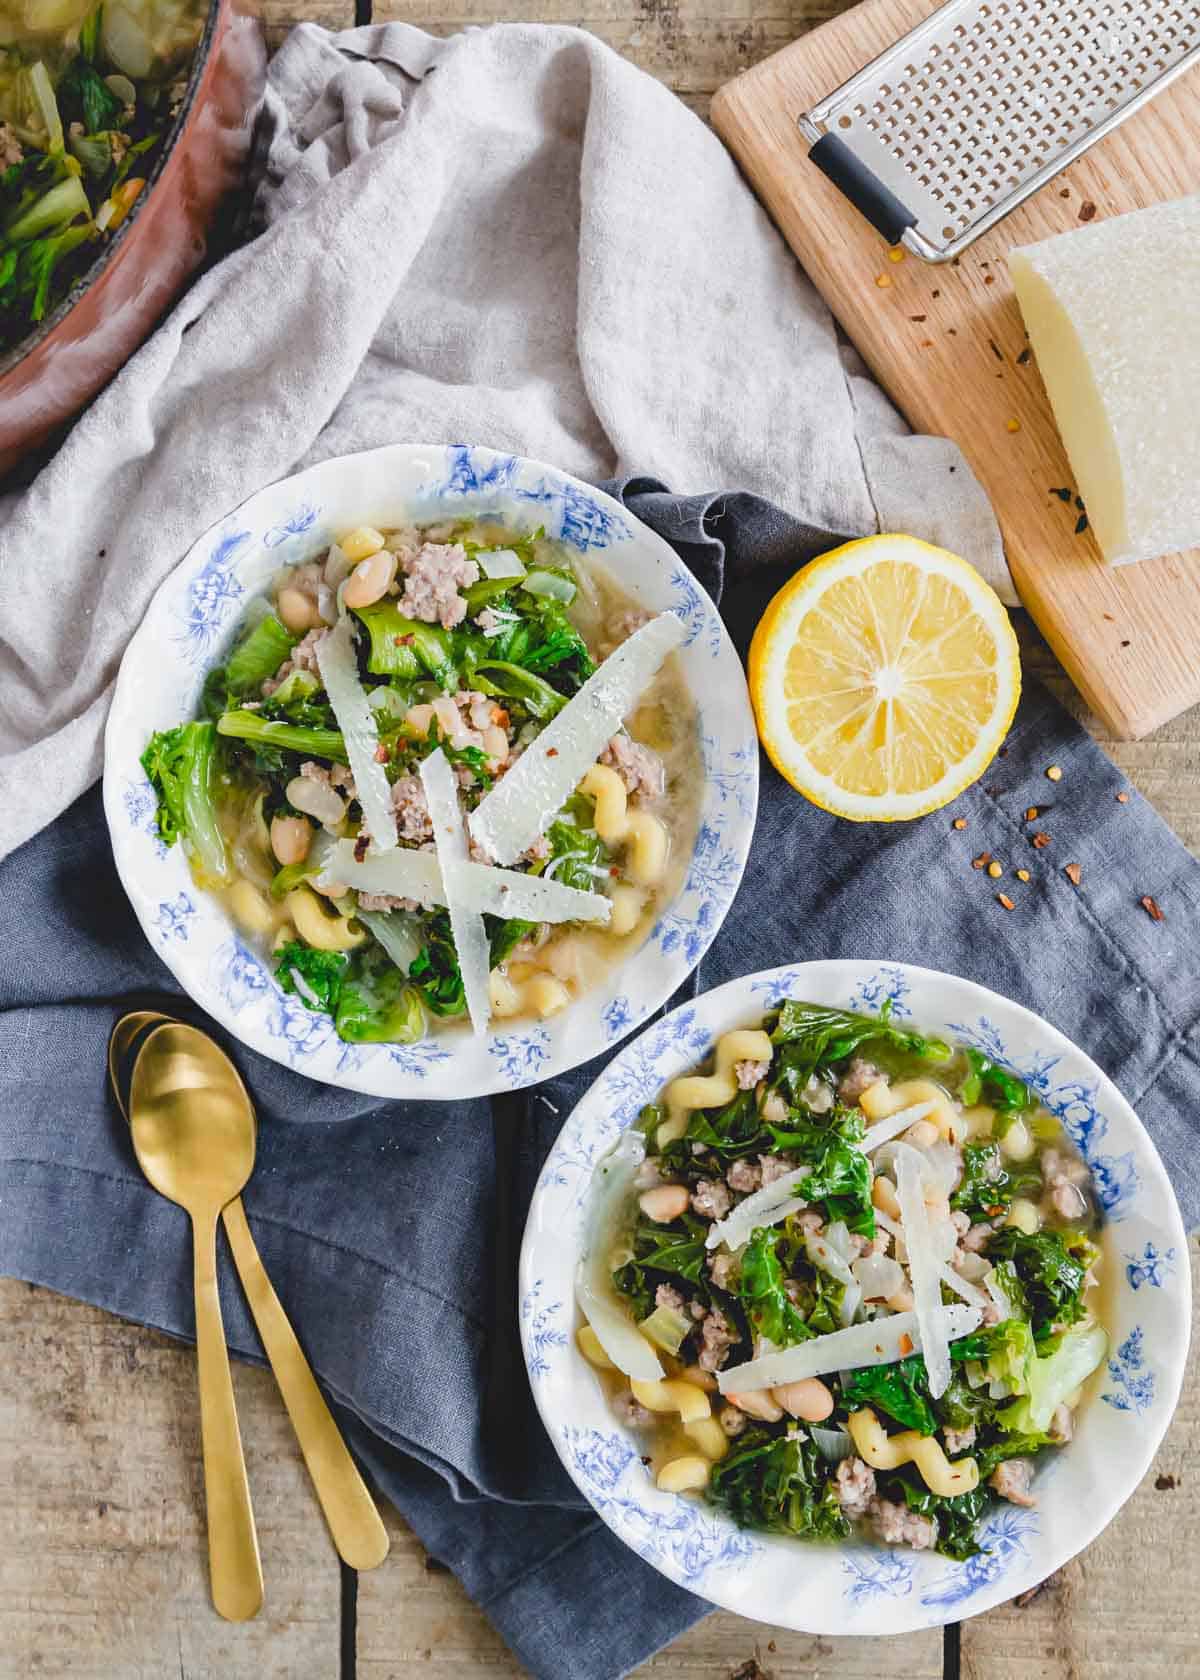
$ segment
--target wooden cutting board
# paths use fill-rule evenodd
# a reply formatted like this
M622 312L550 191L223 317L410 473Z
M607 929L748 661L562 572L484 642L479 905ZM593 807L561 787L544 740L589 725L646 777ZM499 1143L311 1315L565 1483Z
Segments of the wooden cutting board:
M992 499L1019 595L1088 702L1118 738L1136 739L1200 700L1200 549L1114 570L1105 564L1074 503L1050 493L1075 484L1026 336L1004 261L1009 250L1091 220L1200 191L1200 70L1187 73L967 250L955 264L932 266L910 256L893 264L882 240L809 160L795 119L935 9L935 0L865 0L722 87L713 101L712 119L833 312L914 429L955 439Z

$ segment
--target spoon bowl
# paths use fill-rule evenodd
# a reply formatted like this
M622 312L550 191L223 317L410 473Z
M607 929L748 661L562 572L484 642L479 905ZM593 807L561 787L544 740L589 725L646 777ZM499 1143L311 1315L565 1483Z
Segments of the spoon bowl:
M254 1167L256 1143L255 1113L248 1094L230 1059L208 1036L187 1024L172 1021L155 1028L146 1038L134 1070L130 1093L130 1121L137 1160L151 1183L164 1196L190 1211L215 1215L243 1189Z

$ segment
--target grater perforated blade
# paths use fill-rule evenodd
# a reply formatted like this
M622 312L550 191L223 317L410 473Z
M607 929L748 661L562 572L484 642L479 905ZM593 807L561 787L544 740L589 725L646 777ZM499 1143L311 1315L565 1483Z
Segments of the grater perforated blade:
M934 263L951 259L1200 58L1200 0L947 0L936 12L797 120L812 149L809 156L885 238Z

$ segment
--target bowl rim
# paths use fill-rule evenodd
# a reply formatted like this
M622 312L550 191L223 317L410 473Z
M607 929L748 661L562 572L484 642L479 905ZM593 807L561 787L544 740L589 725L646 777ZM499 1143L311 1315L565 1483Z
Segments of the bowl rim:
M116 259L133 235L141 213L145 209L172 160L177 143L191 119L201 84L209 70L222 14L229 0L209 0L207 12L194 52L180 106L169 126L163 145L146 181L146 186L112 238L100 248L88 267L79 274L69 289L54 307L26 336L0 355L0 382L12 372L53 334L92 286Z
M460 1100L516 1090L564 1074L613 1048L660 1008L692 973L728 915L745 869L756 826L759 762L752 710L742 664L714 603L669 544L617 499L565 471L536 459L474 445L402 443L326 458L259 489L203 532L157 587L121 659L105 730L103 782L104 810L118 873L149 943L193 1000L246 1046L317 1081L387 1099ZM211 564L210 552L261 503L266 508L290 490L302 505L319 496L323 478L334 484L362 469L378 478L399 461L427 467L430 458L447 466L464 458L476 469L501 468L588 500L621 526L642 557L655 556L654 578L664 591L686 577L688 602L699 626L681 652L702 634L723 681L716 689L727 734L750 756L742 773L746 786L725 834L729 866L714 917L693 927L690 941L653 946L662 923L690 891L690 870L660 911L642 944L576 1001L576 1005L632 1003L614 983L647 953L653 956L658 977L618 1028L604 1020L604 1035L579 1017L574 1006L554 1019L575 1027L553 1053L542 1052L515 1071L512 1058L539 1029L553 1028L555 1021L498 1023L480 1043L488 1050L489 1068L451 1092L445 1077L422 1082L435 1062L442 1076L464 1071L454 1045L431 1031L418 1045L433 1046L425 1069L367 1056L332 1075L294 1059L284 1036L245 1016L172 939L156 940L150 921L151 904L131 855L133 824L122 807L126 780L139 767L128 754L128 719L147 659L158 658L155 625L168 618L175 596ZM267 545L258 535L229 562L234 574ZM486 494L458 496L453 508L466 511L488 505ZM236 947L245 945L222 909L213 904ZM702 696L689 681L699 726L705 722ZM599 562L621 574L621 563L602 547ZM691 860L694 864L706 813L702 802ZM220 641L203 655L204 671L219 657ZM443 485L429 506L440 507L452 493ZM244 613L245 601L221 633L222 641ZM704 789L719 785L706 766ZM736 678L736 693L730 699L728 683ZM286 997L270 976L273 993Z
M1177 1410L1190 1346L1192 1293L1187 1236L1171 1181L1152 1137L1118 1087L1076 1043L1033 1010L962 976L879 957L814 959L741 975L705 992L643 1028L612 1057L567 1117L540 1173L526 1219L518 1265L519 1330L529 1383L540 1419L568 1476L603 1522L625 1544L668 1579L745 1618L814 1635L874 1636L918 1631L981 1614L1046 1579L1096 1540L1128 1501L1150 1467ZM1119 1492L1096 1504L1097 1513L1064 1540L1059 1526L1046 1556L1012 1585L1001 1579L971 1593L974 1602L965 1610L958 1599L932 1614L892 1615L885 1625L848 1625L847 1614L799 1614L787 1600L760 1606L726 1590L723 1577L697 1583L666 1554L622 1526L618 1507L594 1500L572 1461L562 1419L545 1384L535 1380L539 1330L537 1304L547 1260L541 1250L551 1237L539 1227L539 1212L555 1189L556 1155L587 1162L579 1206L603 1149L588 1151L581 1140L601 1120L601 1089L622 1060L635 1060L644 1041L658 1031L665 1047L670 1026L692 1011L703 1011L708 1040L705 1049L659 1049L652 1088L644 1090L637 1107L657 1094L664 1080L697 1065L721 1033L760 1017L784 996L812 997L804 977L819 970L827 991L835 977L862 982L886 973L917 984L940 983L956 988L982 1018L999 1006L1040 1049L1074 1058L1094 1085L1095 1106L1123 1123L1140 1172L1153 1181L1167 1214L1163 1237L1180 1257L1172 1303L1173 1332L1155 1340L1160 1386L1153 1421L1138 1428L1120 1461ZM575 1344L574 1268L581 1245L582 1224L565 1231L559 1219L551 1235L555 1250L569 1252L568 1317L563 1345L577 1373L587 1370ZM844 1557L889 1555L898 1549L847 1543L833 1548ZM714 1508L690 1500L722 1533L747 1534ZM600 1138L605 1148L636 1118L637 1108L617 1118L617 1133ZM826 1550L817 1543L767 1535L777 1545ZM647 1478L645 1497L680 1502L685 1495L662 1495ZM636 1441L612 1417L611 1426L628 1441ZM920 1610L916 1593L902 1603ZM1099 1395L1091 1394L1090 1409L1099 1405Z

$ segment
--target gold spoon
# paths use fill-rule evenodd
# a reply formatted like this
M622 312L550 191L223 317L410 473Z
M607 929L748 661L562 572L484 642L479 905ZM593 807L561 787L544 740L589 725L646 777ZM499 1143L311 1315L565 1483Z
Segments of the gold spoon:
M241 1191L254 1165L255 1135L239 1079L210 1055L211 1042L193 1028L169 1021L150 1032L134 1065L129 1098L129 1115L135 1152L143 1172L156 1190L188 1211L193 1227L195 1313L211 1590L214 1606L224 1618L237 1622L256 1616L264 1600L261 1564L239 1429L217 1284L216 1227L222 1207Z
M291 1325L267 1275L251 1233L240 1194L236 1194L222 1209L225 1228L242 1285L338 1552L349 1566L361 1572L377 1567L387 1556L390 1544L386 1528L321 1393ZM122 1091L121 1067L137 1039L145 1031L171 1022L171 1018L155 1011L135 1011L120 1019L109 1042L109 1073L114 1095L122 1114L129 1119ZM202 1043L213 1065L221 1064L231 1088L239 1092L253 1139L256 1123L252 1102L232 1063L212 1040L195 1029L184 1029Z

